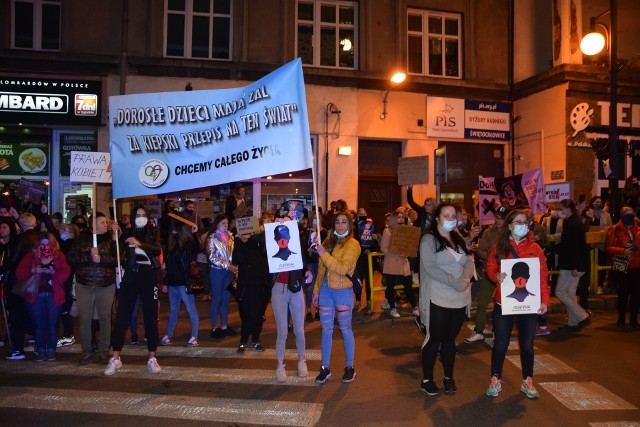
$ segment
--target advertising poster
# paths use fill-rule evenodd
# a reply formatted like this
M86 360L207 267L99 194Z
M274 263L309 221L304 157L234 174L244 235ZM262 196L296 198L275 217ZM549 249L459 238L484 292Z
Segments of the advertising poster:
M269 263L269 273L277 273L287 271L298 270L303 268L300 239L297 221L289 221L264 224L268 263Z
M501 260L501 272L508 273L501 285L501 292L502 314L506 315L521 314L528 314L537 313L541 303L540 290L540 262L539 258L519 258L515 259L505 259Z
M109 103L109 125L110 151L113 164L113 197L120 198L175 192L312 168L312 157L301 59L296 59L248 86L230 89L153 93L111 96Z
M30 179L36 179L49 180L49 170L50 161L49 156L50 144L45 142L0 142L0 176L4 179L19 179L23 177Z

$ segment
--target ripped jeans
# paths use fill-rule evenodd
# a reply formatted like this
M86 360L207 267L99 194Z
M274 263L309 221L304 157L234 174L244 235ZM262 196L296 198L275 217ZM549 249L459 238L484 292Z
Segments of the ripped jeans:
M339 326L343 339L346 362L345 366L350 367L354 366L355 346L355 341L351 324L354 295L351 287L342 289L333 289L328 287L325 279L320 290L319 299L319 308L320 320L322 328L322 339L321 343L322 355L322 365L326 367L330 366L331 353L332 349L332 338L334 327L334 317L337 316Z

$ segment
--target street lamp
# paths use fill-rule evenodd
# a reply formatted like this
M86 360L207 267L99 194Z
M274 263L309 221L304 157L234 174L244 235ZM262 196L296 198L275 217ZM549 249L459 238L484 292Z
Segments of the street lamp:
M380 116L381 121L382 120L386 119L387 115L388 115L387 110L387 99L390 91L393 85L397 85L403 82L406 78L406 74L403 72L397 71L399 72L394 73L390 79L389 85L387 90L384 95L383 100L383 111Z
M618 215L620 202L619 191L619 179L616 168L618 145L617 108L617 76L618 72L617 57L617 0L610 0L610 5L609 9L590 19L591 32L582 39L580 46L583 53L591 56L597 54L607 46L609 54L610 94L609 117L609 133L610 168L612 172L608 177L609 185L611 213L615 220ZM603 23L597 20L608 14L610 15L610 26L609 28ZM598 27L604 30L604 35L594 30Z

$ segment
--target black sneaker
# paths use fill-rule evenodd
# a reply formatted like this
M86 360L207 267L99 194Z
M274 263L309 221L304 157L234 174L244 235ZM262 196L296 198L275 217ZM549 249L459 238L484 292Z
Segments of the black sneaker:
M237 353L240 354L245 354L246 349L246 345L244 344L240 344L237 350Z
M130 341L132 345L137 345L139 343L138 338L137 336L132 336Z
M457 390L457 387L453 378L445 378L443 382L443 389L444 393L449 394L455 394Z
M223 338L224 337L224 333L223 332L220 328L216 328L216 329L211 331L211 338L217 339L218 340Z
M353 366L349 366L351 367L345 367L344 372L344 374L342 380L343 383L348 383L352 382L355 378L356 374L355 370Z
M583 328L587 326L592 323L593 320L592 317L588 316L588 317L578 323L577 328L578 330Z
M426 382L422 380L420 388L421 390L429 395L434 396L439 394L440 390L437 386L433 380L427 380Z
M230 327L225 328L227 329L223 329L221 330L223 335L226 336L233 336L237 335L237 332L233 329Z
M331 378L331 373L329 368L324 366L321 366L319 375L317 376L315 380L317 383L324 384L325 382Z
M5 357L5 359L10 360L22 360L26 358L24 351L17 350L15 351L14 351L9 355Z
M251 351L256 352L264 352L265 350L265 348L258 342L253 342L251 346Z

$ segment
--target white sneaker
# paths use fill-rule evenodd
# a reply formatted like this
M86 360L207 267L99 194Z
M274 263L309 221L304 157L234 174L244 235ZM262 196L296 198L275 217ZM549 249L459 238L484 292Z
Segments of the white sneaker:
M287 380L287 374L285 369L285 365L280 365L282 366L278 366L278 367L275 374L276 378L279 382L286 382Z
M417 308L413 308L412 313L413 316L418 317L420 316L419 308L415 307Z
M395 308L394 308L390 310L390 316L394 318L399 318L401 317L397 309Z
M390 306L387 300L385 299L381 305L381 308L384 310L386 310L390 308Z
M465 342L467 343L471 343L480 341L484 340L484 335L476 332L474 331L469 337L464 339Z
M300 378L304 378L308 377L308 370L307 365L305 360L299 360L298 365L298 375Z
M122 363L120 359L115 359L111 357L108 363L108 365L104 372L105 375L109 376L115 374L118 370L122 368Z
M75 343L75 339L74 336L69 336L71 337L63 337L57 341L57 348L69 346L74 344Z
M419 284L419 277L418 273L412 273L412 280L413 284Z
M159 373L161 372L161 368L158 363L156 357L151 357L153 358L149 358L147 365L148 369L149 372L154 374Z

